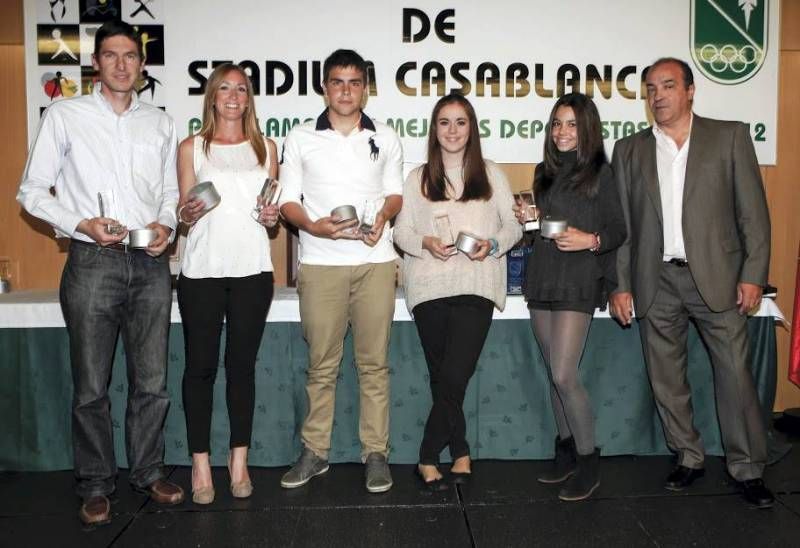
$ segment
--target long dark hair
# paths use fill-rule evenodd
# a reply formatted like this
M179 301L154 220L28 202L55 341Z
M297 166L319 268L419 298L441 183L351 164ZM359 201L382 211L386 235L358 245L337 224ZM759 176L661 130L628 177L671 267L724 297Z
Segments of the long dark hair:
M537 203L545 196L552 185L555 177L561 167L558 150L552 139L551 132L552 122L559 107L564 106L572 108L577 125L577 161L568 176L569 187L588 197L594 197L598 190L598 173L607 160L603 144L601 122L596 106L590 98L580 93L569 93L559 98L552 108L546 130L545 136L543 165L536 170L533 187Z
M436 104L433 110L429 127L427 154L427 163L422 167L421 184L421 193L430 201L443 201L447 199L446 187L451 184L447 176L442 157L441 148L436 135L436 128L440 112L445 106L456 103L462 106L467 114L469 127L469 135L464 153L463 177L464 181L464 190L458 201L464 202L477 199L486 200L491 198L492 192L481 151L479 130L474 109L468 100L461 95L454 93L441 98Z

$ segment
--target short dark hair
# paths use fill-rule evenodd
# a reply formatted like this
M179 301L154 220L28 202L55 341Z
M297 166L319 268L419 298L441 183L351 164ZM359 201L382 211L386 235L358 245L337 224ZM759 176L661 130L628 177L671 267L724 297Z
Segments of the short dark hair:
M358 53L353 50L347 49L338 49L329 55L325 60L323 66L323 82L327 82L330 75L331 69L339 67L353 67L362 73L365 84L367 80L367 63Z
M661 57L654 62L646 69L645 76L646 77L647 71L657 66L672 63L678 65L681 70L683 77L685 89L694 84L693 72L688 63L680 59L672 57Z
M143 46L138 32L133 26L125 22L119 21L108 21L98 28L95 34L94 51L94 56L99 56L102 42L108 38L116 36L124 36L130 39L136 44L138 53L140 58L144 58Z

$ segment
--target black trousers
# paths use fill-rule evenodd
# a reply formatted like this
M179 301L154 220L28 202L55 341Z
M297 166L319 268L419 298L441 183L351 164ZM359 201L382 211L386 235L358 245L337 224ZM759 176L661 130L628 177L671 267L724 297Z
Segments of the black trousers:
M424 435L420 450L420 464L438 465L440 452L448 445L452 460L469 455L469 446L466 440L466 423L463 411L463 402L468 383L474 372L492 320L493 304L490 300L474 295L461 295L424 302L416 306L413 312L428 367L433 401L433 405L425 426Z
M226 396L230 427L230 447L250 446L255 396L255 361L263 333L267 314L273 295L273 276L271 272L263 272L256 275L238 278L209 278L193 279L181 276L178 281L178 300L184 332L186 362L182 386L189 453L210 452L210 429L213 404L213 389L218 367L222 325L226 323L226 344L224 361L226 374Z

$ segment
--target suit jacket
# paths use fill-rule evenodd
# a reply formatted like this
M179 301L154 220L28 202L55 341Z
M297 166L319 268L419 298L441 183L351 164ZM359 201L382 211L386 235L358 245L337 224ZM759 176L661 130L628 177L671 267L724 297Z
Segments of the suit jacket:
M694 115L692 126L683 195L682 224L687 261L698 291L711 311L727 310L736 306L738 282L747 282L763 286L767 280L770 251L770 220L757 159L747 126L743 123L713 120ZM612 161L629 236L617 252L617 291L629 291L633 293L636 316L645 317L657 292L663 257L663 220L656 160L656 141L651 127L615 143Z

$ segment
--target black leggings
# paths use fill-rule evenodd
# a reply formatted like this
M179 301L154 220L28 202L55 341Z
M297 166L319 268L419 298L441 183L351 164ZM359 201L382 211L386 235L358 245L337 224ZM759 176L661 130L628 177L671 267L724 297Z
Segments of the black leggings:
M468 383L473 374L491 324L494 304L490 300L474 295L461 295L424 302L416 306L413 313L428 367L433 401L433 405L426 423L419 458L421 464L438 465L440 452L448 445L452 460L469 455L469 446L466 440L466 425L463 409L463 403Z
M230 447L250 446L255 396L255 361L263 333L267 314L273 295L273 276L271 272L263 272L257 275L238 278L209 278L193 279L181 276L178 281L178 301L182 319L185 343L185 369L182 386L189 454L210 452L210 429L213 404L213 389L218 367L222 325L226 323L225 369L226 373L226 396L230 425Z

